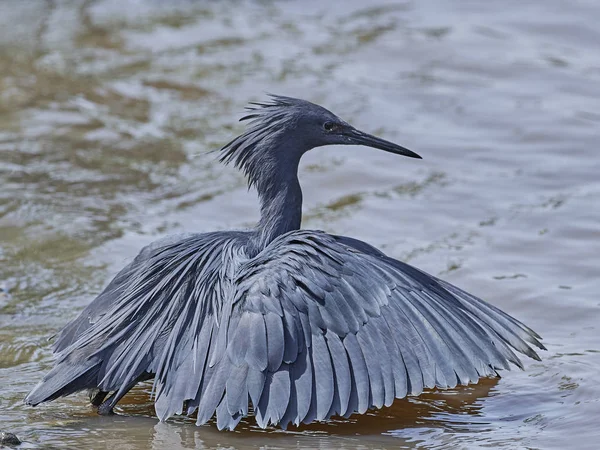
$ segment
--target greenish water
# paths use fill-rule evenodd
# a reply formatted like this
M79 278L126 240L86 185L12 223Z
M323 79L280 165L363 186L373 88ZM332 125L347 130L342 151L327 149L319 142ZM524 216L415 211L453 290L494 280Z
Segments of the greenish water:
M28 448L209 449L277 448L362 449L404 448L596 448L600 433L600 297L600 35L598 2L450 2L434 1L256 2L126 1L47 2L31 0L0 3L0 282L11 294L0 293L0 429L16 433ZM356 237L482 297L519 318L541 334L548 349L541 362L525 361L526 370L505 373L501 380L483 380L477 385L395 402L393 407L341 422L313 425L297 432L261 431L247 421L234 433L218 432L213 424L197 428L186 418L158 424L145 385L121 401L118 417L97 417L82 394L32 409L21 400L52 364L48 338L81 310L144 244L170 233L249 227L259 217L255 196L235 170L220 166L208 151L219 147L243 128L236 121L247 101L261 99L266 91L297 96L321 103L358 127L407 146L425 157L418 163L366 148L334 147L316 149L305 157L301 170L305 201L303 226Z

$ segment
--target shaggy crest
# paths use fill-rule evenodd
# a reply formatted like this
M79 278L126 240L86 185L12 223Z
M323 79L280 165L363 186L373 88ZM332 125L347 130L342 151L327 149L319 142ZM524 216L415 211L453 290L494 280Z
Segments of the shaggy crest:
M239 120L242 121L249 121L246 131L221 148L221 154L219 161L228 164L232 163L247 176L250 187L255 185L257 181L256 176L261 166L269 163L268 152L262 150L274 147L270 144L275 140L282 137L286 129L298 119L298 112L308 109L321 108L307 101L290 97L268 94L271 101L261 102L250 102L250 106L244 108L250 112Z

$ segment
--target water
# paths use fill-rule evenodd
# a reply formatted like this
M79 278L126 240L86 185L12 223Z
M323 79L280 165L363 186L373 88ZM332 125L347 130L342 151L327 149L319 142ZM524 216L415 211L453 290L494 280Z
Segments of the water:
M600 389L597 379L600 368L600 159L597 148L600 135L600 5L593 0L573 2L361 2L178 2L168 7L157 1L5 2L0 5L0 90L1 218L0 279L13 297L0 292L0 428L17 433L28 448L116 448L122 449L257 448L381 449L386 448L596 448L600 432ZM217 148L242 129L236 120L247 101L261 99L265 91L299 96L322 103L358 127L406 145L426 158L420 162L360 147L319 148L306 156L300 171L305 197L303 226L357 237L486 299L522 320L541 334L548 349L541 363L524 360L526 370L506 372L501 380L483 380L477 385L395 402L393 407L342 423L316 424L296 432L260 431L247 421L234 433L218 432L213 424L197 428L185 418L157 424L145 385L136 390L119 406L119 417L97 417L81 394L33 409L21 401L52 363L47 338L78 313L143 245L168 233L249 227L257 220L256 198L236 171L219 165L207 150Z

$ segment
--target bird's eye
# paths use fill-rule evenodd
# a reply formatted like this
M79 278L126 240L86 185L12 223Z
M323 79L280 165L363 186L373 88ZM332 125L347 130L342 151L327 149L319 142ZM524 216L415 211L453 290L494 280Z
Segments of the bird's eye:
M334 123L329 121L328 121L323 124L323 129L328 132L333 131L335 128L336 127Z

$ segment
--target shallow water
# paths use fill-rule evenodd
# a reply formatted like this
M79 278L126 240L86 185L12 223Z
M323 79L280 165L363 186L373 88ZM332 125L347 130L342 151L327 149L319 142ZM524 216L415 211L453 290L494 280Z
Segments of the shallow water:
M600 432L600 297L600 45L600 4L593 0L573 2L368 2L205 2L116 1L72 2L4 2L0 4L0 259L0 282L10 293L0 292L0 428L17 433L27 448L111 448L128 449L283 448L357 449L417 447L428 448L596 448ZM145 244L169 233L250 227L257 218L256 198L235 169L220 166L211 153L243 128L236 121L247 101L261 99L265 91L300 96L323 104L358 127L391 139L422 154L424 161L408 160L366 148L328 147L307 154L300 171L305 197L303 226L357 237L482 297L519 318L541 334L548 349L541 362L525 361L525 371L509 371L499 380L483 380L476 385L399 401L392 407L344 422L320 424L289 432L259 430L247 421L234 433L218 432L213 424L196 428L188 418L158 424L145 385L121 401L118 417L96 417L83 394L31 409L21 401L52 363L48 338L78 313L104 285Z

